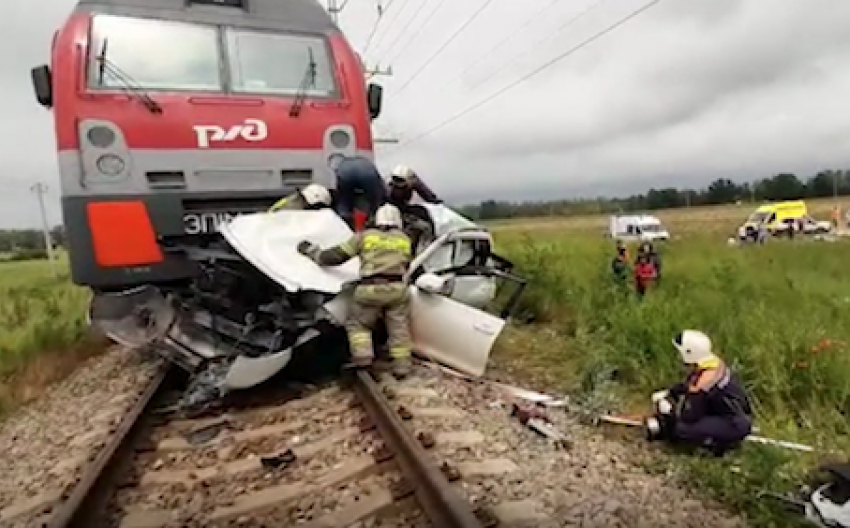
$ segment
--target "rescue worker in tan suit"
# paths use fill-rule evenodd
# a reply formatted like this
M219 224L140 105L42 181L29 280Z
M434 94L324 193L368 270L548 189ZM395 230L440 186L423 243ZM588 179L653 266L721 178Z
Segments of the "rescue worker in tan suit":
M356 234L346 242L324 250L309 241L301 241L297 250L321 266L337 266L359 255L361 264L361 276L354 290L353 307L346 328L352 351L352 361L356 367L369 367L374 359L373 345L371 331L380 318L384 318L389 339L389 350L393 363L393 374L400 379L406 377L410 371L411 338L409 328L409 290L403 279L412 258L410 238L401 230L402 224L401 214L398 208L387 203L376 210L374 226Z
M321 185L313 183L279 200L269 208L268 212L276 212L282 210L307 210L318 209L332 206L332 198L327 188Z

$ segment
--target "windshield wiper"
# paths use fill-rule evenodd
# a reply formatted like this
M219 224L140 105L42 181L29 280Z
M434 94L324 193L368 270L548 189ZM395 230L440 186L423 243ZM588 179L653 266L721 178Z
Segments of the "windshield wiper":
M295 95L295 98L289 110L289 115L294 118L299 116L307 95L307 89L316 87L317 68L312 49L308 47L308 64L303 78Z
M163 109L161 105L151 98L138 82L134 80L131 76L124 72L112 61L106 57L108 39L104 39L101 51L97 58L98 64L98 75L97 82L99 86L103 86L105 74L107 73L117 80L121 85L121 89L125 92L141 101L148 110L154 114L159 114L163 113Z

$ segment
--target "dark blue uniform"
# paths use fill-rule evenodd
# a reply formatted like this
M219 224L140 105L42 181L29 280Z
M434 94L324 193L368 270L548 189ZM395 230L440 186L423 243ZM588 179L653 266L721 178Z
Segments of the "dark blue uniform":
M678 401L676 417L671 437L674 442L710 447L721 452L739 445L752 431L752 408L748 397L738 378L723 362L718 359L716 365L699 369L692 373L684 383L678 384L670 389L670 395Z
M336 169L337 183L335 210L353 229L354 223L354 214L355 204L358 194L362 195L366 206L364 211L370 219L376 210L387 201L387 190L383 180L377 168L369 159L360 156L344 158Z

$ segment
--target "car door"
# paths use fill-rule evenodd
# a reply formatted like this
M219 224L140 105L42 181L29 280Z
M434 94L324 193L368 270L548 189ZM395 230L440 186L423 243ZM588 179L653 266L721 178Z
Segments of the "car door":
M490 239L490 234L481 229L465 229L441 236L421 255L412 264L410 273L411 303L410 325L417 352L422 355L472 376L481 376L485 371L493 345L503 329L525 286L524 280L510 273L511 263L502 258L492 254L472 256L468 260L463 252L457 251L456 246L465 242L478 243ZM452 298L456 286L470 278L502 281L488 308L498 314L460 302ZM504 296L505 306L499 310L500 300L496 293L506 291L511 294ZM445 259L447 254L461 255L462 263L455 259ZM444 263L435 266L433 262Z
M411 289L411 303L410 326L417 353L469 375L480 376L484 374L493 345L506 324L505 320L478 309L462 304L439 293L432 293L425 291L414 285Z

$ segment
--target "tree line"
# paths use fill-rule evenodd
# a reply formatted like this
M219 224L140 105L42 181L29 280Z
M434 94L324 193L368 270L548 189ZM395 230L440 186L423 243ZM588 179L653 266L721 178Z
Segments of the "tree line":
M548 216L568 216L677 208L689 206L729 204L744 201L754 202L850 195L850 170L824 170L804 180L791 173L782 173L750 183L737 183L729 179L717 179L703 189L683 189L671 187L649 189L646 193L622 198L566 199L551 201L537 201L515 202L487 200L475 205L460 206L459 212L472 219L483 220ZM21 260L46 257L42 230L26 229L22 230L0 230L0 260ZM56 247L64 246L64 226L54 226L50 233L52 244Z
M43 230L29 229L21 230L0 230L0 261L34 260L47 258ZM64 226L54 226L49 233L53 247L57 248L64 245Z
M475 220L484 220L549 216L571 216L678 208L690 206L730 204L744 202L776 201L850 195L850 170L824 170L804 180L792 173L782 173L752 182L737 183L729 179L717 179L703 189L694 189L669 187L649 189L646 193L619 198L566 199L551 201L534 201L516 202L487 200L475 205L466 205L459 208L459 212Z

